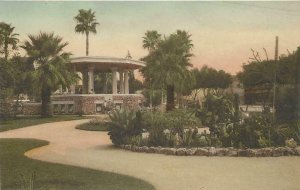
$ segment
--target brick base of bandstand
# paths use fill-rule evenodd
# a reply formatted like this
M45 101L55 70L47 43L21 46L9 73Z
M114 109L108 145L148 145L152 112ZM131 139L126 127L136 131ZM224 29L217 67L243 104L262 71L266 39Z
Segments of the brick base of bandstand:
M104 113L111 110L118 109L127 109L136 110L141 108L142 103L144 99L143 95L139 94L67 94L63 95L51 95L51 110L55 114L81 114L88 115L100 113ZM40 114L41 110L41 103L23 103L23 115L36 115Z

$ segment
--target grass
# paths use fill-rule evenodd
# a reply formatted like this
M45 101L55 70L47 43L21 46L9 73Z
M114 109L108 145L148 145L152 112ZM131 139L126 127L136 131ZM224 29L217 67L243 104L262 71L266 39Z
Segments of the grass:
M81 124L77 126L76 125L76 129L86 130L91 131L108 131L109 126L109 122L110 122L109 118L101 118L98 117L91 119L89 122Z
M27 150L49 144L45 141L30 139L0 139L0 170L1 178L0 189L6 189L10 190L15 189L29 189L30 179L33 173L35 173L34 188L30 189L40 190L49 189L64 190L68 189L77 190L83 190L87 189L92 190L97 189L106 190L153 190L154 188L151 184L135 178L123 175L83 168L45 162L30 159L24 156L24 152L29 151Z
M85 119L87 117L81 117L74 115L58 115L60 116L55 116L47 118L42 118L38 116L30 116L20 117L13 119L6 120L2 121L0 119L0 132L9 130L21 128L34 125L45 123L61 121L65 121L81 119Z
M91 131L108 131L108 122L104 122L100 124L92 124L89 122L87 123L81 124L77 126L76 125L76 129Z

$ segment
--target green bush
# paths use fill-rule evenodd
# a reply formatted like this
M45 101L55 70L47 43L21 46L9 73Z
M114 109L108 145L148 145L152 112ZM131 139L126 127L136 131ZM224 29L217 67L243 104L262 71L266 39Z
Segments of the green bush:
M289 147L290 148L296 148L297 147L297 143L292 137L291 139L287 139L285 142L285 146Z
M276 145L283 145L285 144L285 140L286 140L293 137L294 134L292 129L289 124L285 123L286 124L281 124L277 126L276 125L275 133L273 137L273 139Z
M131 138L136 136L141 135L142 131L141 124L142 118L142 114L139 112L132 111L126 110L115 110L110 116L111 121L109 124L109 134L112 141L115 145L128 144L129 144Z
M238 142L238 144L242 145L243 147L252 148L257 148L261 146L265 146L264 143L268 143L268 146L272 146L271 139L274 129L271 124L271 116L270 114L258 113L254 113L249 116L249 118L246 118L242 124L238 126L237 131L235 135ZM268 141L263 140L268 138ZM261 143L261 145L260 146L259 139Z
M147 138L143 139L141 135L137 135L139 136L134 136L129 138L128 144L132 145L141 146L148 146L148 140Z
M109 123L109 122L102 118L95 118L91 119L88 123L84 123L77 126L76 125L76 129L86 130L93 131L108 131Z
M149 133L149 137L148 142L150 146L163 146L170 147L181 146L185 146L185 145L189 146L193 144L196 137L194 133L189 131L185 132L185 129L190 129L188 128L199 126L200 124L199 120L195 116L195 115L192 111L184 109L176 109L175 111L163 113L161 112L148 113L144 114L143 121L143 126Z
M238 122L240 118L238 117L240 116L238 108L238 100L235 96L231 95L225 95L217 96L212 94L208 94L203 102L201 108L200 105L197 111L196 116L200 119L203 125L209 127L211 135L215 137L220 129L217 129L221 126L225 126L228 124Z
M130 144L140 146L184 147L203 147L207 146L224 147L251 148L260 148L274 146L284 146L286 140L292 138L299 142L300 122L292 122L278 125L272 124L272 115L269 113L252 113L246 118L240 120L239 114L236 110L220 120L213 121L213 133L211 130L209 134L198 134L198 128L201 124L192 111L188 109L177 109L173 111L164 113L160 112L147 112L143 113L124 110L114 112L110 117L112 121L109 128L109 134L114 144L118 145L123 144ZM143 130L149 133L148 137L142 139Z
M168 118L164 116L166 115L164 113L158 112L150 113L152 112L149 112L145 113L143 118L143 122L142 126L149 132L149 135L148 140L149 146L165 146L167 143L167 137L165 133L164 134L164 130L169 128L170 127L169 125Z
M210 142L209 138L205 135L199 135L197 139L195 141L195 146L198 147L206 147L210 146Z
M181 146L187 147L196 146L198 142L198 138L197 134L198 132L197 128L195 129L189 129L184 132L183 135Z

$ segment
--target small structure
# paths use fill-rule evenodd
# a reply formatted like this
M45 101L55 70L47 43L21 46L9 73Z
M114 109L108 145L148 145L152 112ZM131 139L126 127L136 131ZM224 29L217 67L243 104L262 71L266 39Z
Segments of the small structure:
M76 93L75 84L68 89L66 93L55 94L51 96L54 114L93 114L102 113L106 110L119 109L123 108L136 109L140 107L144 97L140 94L129 94L129 71L132 70L138 69L145 66L145 62L133 60L129 58L120 58L96 56L87 56L83 57L76 57L71 59L71 63L73 66L74 71L82 73L82 90L80 93ZM94 89L94 71L108 72L112 72L112 94L95 94ZM24 114L38 114L40 107L36 104L29 103L24 105ZM118 79L119 81L119 90L118 87Z

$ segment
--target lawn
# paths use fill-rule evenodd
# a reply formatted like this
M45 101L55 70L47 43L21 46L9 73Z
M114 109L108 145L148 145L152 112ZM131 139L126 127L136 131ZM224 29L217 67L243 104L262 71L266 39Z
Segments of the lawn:
M109 123L107 122L105 122L94 124L90 122L82 124L81 124L77 126L76 125L76 129L91 131L108 131Z
M14 129L21 128L34 125L45 123L61 121L67 121L71 120L84 119L88 117L81 117L74 115L58 115L60 116L55 116L47 118L42 118L38 116L28 116L20 117L13 119L6 120L2 121L0 119L0 132Z
M1 178L0 189L43 189L64 189L62 190L70 189L74 190L79 189L83 190L88 189L92 190L96 189L123 190L152 190L155 188L148 183L138 179L123 175L83 168L45 162L30 159L24 156L24 152L36 147L39 147L47 144L47 142L33 139L0 139L0 154ZM30 180L33 174L35 174L34 180ZM31 183L35 187L29 188Z

